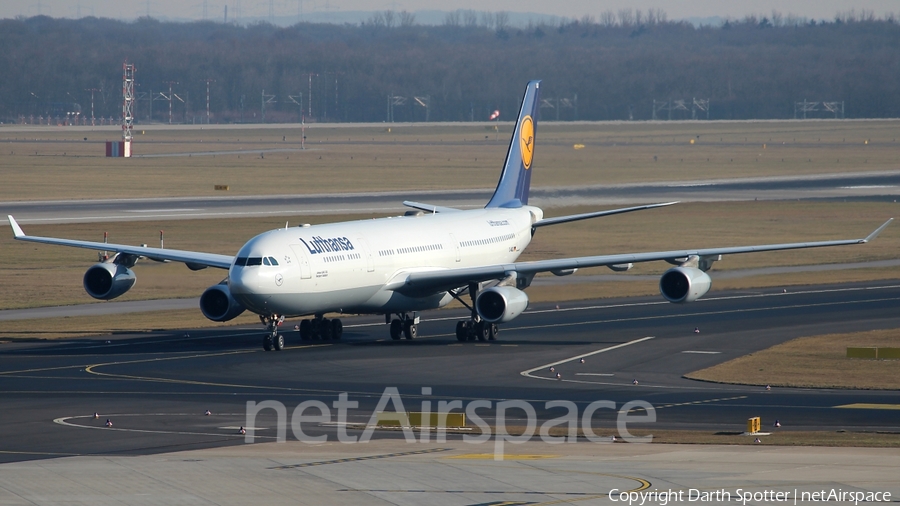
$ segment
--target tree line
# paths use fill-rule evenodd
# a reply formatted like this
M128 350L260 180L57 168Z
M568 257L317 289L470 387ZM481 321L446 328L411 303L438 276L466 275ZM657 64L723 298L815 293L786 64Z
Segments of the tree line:
M839 14L829 21L814 21L777 14L732 19L715 28L668 20L664 12L626 9L590 17L514 26L505 13L452 12L439 27L416 24L414 14L382 11L362 23L341 25L301 23L285 28L262 23L243 26L211 22L171 23L144 17L131 22L91 17L74 20L42 16L0 20L0 121L29 122L74 113L89 120L92 94L95 117L120 118L122 113L122 66L125 61L136 65L136 122L168 122L171 101L172 122L207 122L207 85L211 122L291 122L301 120L325 122L432 121L486 120L492 111L501 110L501 119L514 117L525 81L542 78L543 118L566 120L641 120L654 118L771 119L795 117L798 101L840 103L847 118L900 117L900 26L892 16L877 17L867 12ZM821 111L808 111L808 117L830 117Z

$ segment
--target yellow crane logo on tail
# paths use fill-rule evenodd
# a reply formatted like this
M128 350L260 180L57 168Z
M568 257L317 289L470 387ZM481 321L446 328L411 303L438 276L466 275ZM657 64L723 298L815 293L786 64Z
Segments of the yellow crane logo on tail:
M534 145L534 127L532 117L527 114L523 119L520 128L520 144L521 156L523 165L526 170L530 168L532 161Z

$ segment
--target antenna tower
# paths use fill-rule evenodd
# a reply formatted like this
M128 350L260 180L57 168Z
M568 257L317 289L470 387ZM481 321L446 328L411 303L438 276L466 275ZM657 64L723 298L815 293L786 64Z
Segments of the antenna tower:
M133 137L133 122L134 118L133 109L135 96L134 91L135 66L126 62L123 65L123 121L122 125L124 145L124 157L131 157L131 144ZM92 122L93 120L93 110L92 112Z

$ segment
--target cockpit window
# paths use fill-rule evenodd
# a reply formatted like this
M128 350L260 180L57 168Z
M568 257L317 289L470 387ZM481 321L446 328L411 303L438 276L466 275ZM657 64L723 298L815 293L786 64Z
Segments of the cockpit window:
M269 259L269 257L264 257L262 261L263 261L263 265L269 266L271 265Z
M279 265L277 261L274 257L267 257L269 261L272 266L277 266Z
M260 257L251 257L247 259L247 266L257 266L262 265L262 258Z
M246 257L238 257L235 262L236 267L237 266L246 266L247 264L248 258Z

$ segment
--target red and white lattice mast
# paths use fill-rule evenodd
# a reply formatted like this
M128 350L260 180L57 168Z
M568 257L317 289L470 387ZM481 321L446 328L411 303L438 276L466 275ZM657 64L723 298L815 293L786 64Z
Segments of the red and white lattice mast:
M131 145L133 137L133 122L134 118L133 107L135 98L134 89L135 66L126 62L123 64L123 121L122 126L123 132L124 150L123 157L131 157Z

